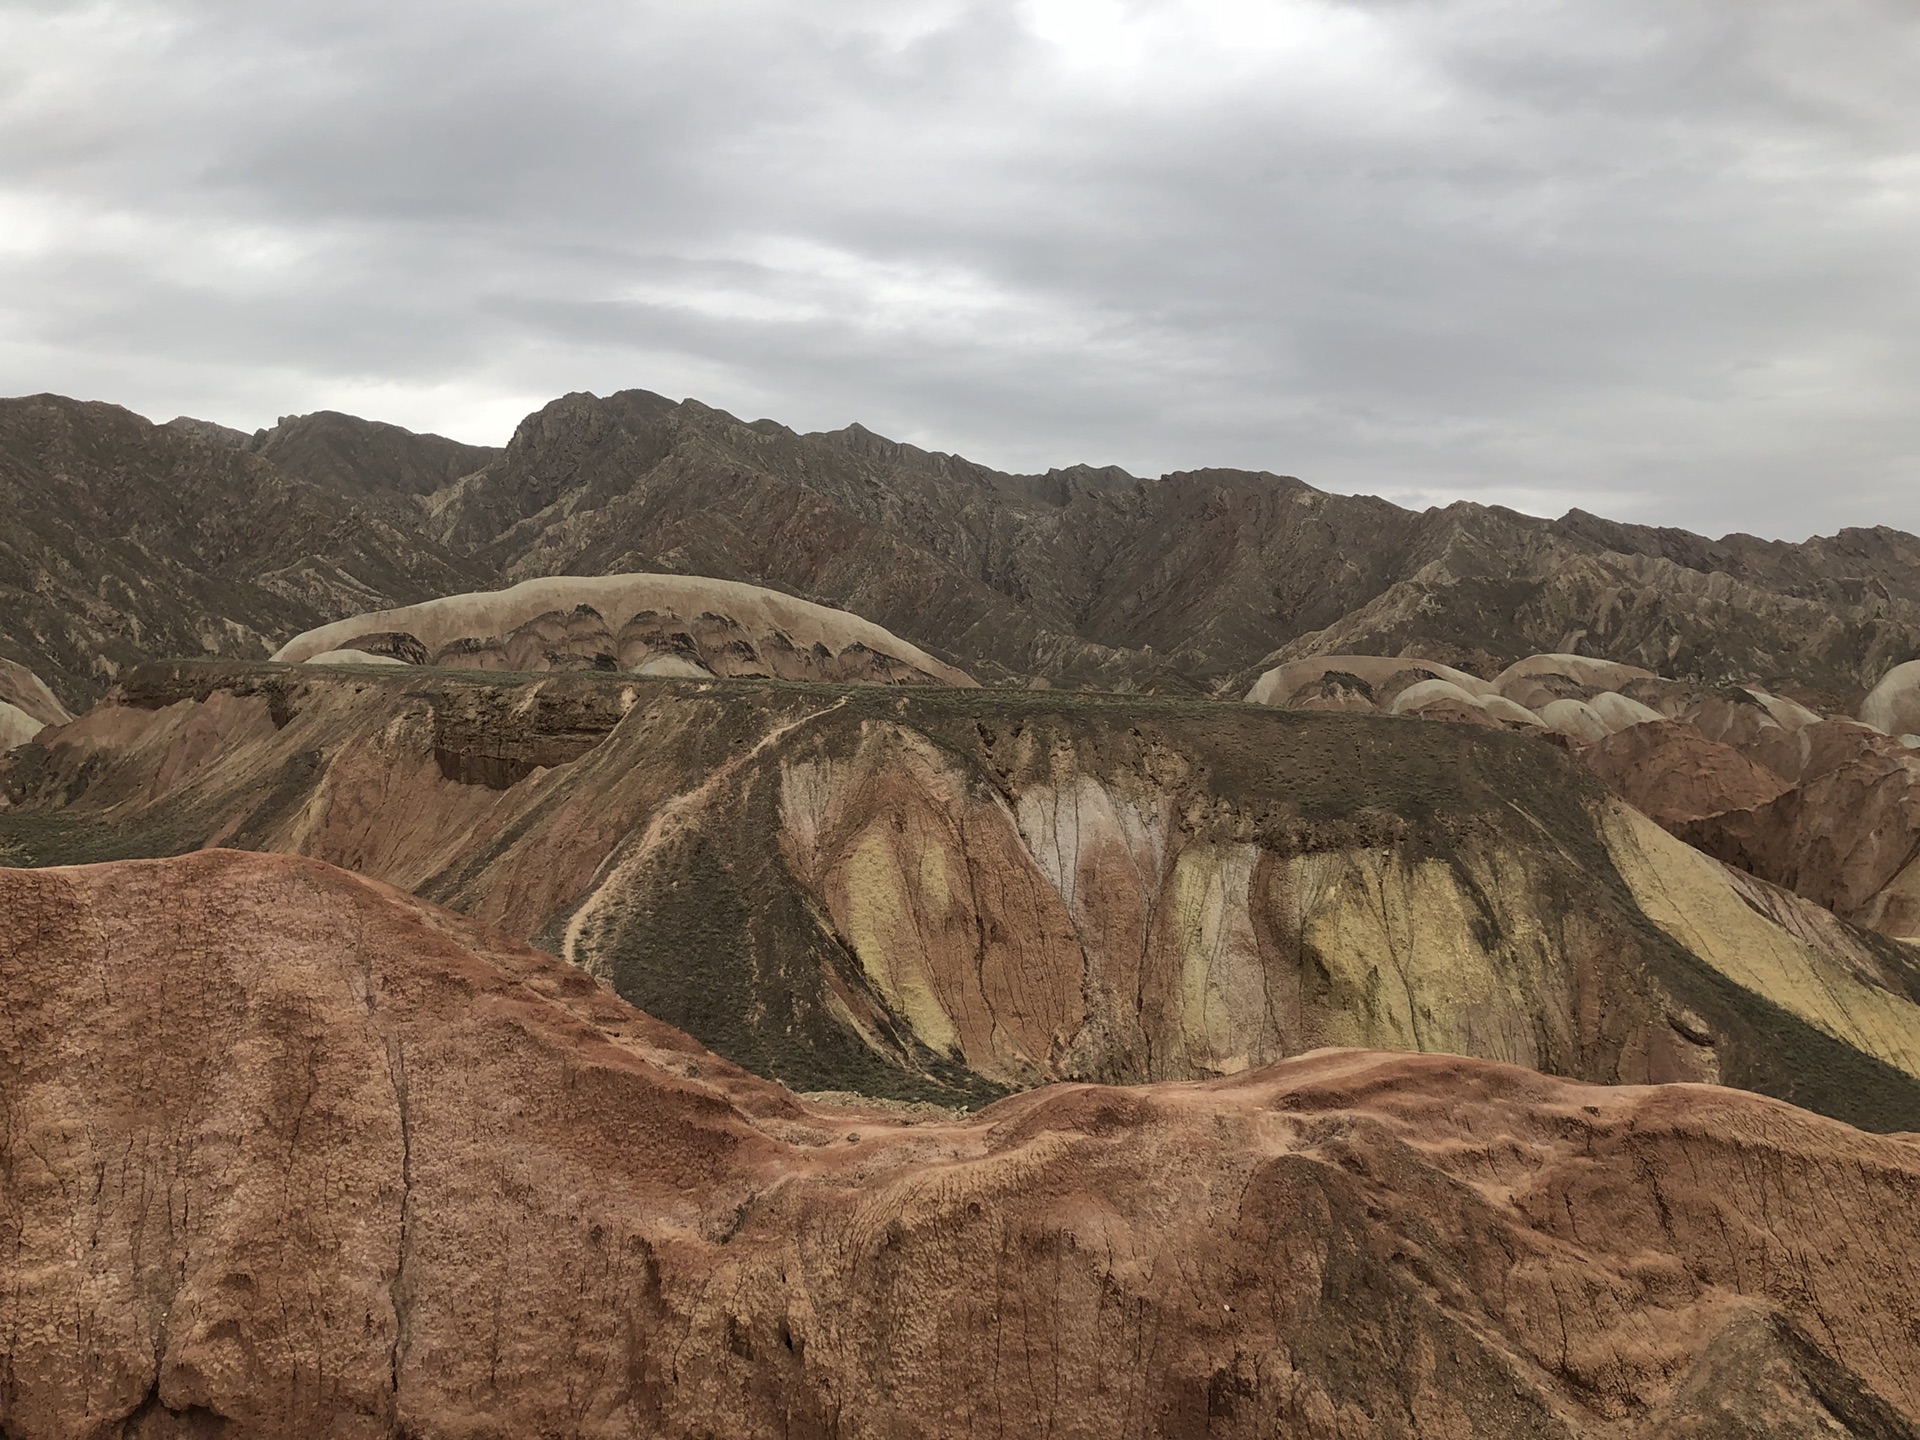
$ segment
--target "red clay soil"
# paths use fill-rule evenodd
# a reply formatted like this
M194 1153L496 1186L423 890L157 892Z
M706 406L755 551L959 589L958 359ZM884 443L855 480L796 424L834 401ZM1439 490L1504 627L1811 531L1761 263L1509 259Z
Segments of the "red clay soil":
M1602 739L1585 750L1583 759L1614 793L1665 826L1729 810L1745 809L1765 804L1789 788L1789 784L1760 763L1729 744L1708 737L1690 722L1671 720L1637 724Z
M1920 1411L1920 1142L1874 1135L1745 1092L1701 1086L1599 1088L1457 1057L1328 1050L1217 1082L1038 1089L972 1115L925 1118L808 1104L723 1062L550 958L395 890L308 859L213 850L174 860L0 873L0 1430L9 1440L133 1436L1527 1436L1913 1436Z
M1670 827L1677 835L1725 862L1807 897L1854 923L1906 939L1920 936L1920 817L1920 754L1893 738L1851 723L1829 721L1802 731L1802 772L1795 786L1770 800L1706 815Z

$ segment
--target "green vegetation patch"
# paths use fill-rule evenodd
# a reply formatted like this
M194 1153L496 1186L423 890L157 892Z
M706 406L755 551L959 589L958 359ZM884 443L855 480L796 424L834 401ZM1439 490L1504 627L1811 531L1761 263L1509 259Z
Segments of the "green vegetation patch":
M32 812L0 809L0 865L33 868L172 856L198 849L201 843L194 835L146 825L121 825L82 815Z

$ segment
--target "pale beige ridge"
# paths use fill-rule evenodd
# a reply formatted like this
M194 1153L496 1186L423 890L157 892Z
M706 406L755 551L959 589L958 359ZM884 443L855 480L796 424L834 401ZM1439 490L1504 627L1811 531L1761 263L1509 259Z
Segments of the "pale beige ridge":
M501 635L542 616L589 604L615 632L637 614L651 610L690 618L706 613L725 616L752 633L782 633L799 648L820 644L836 654L856 644L911 665L949 685L973 687L975 680L863 617L754 585L705 577L658 574L628 574L607 576L561 576L530 580L503 590L456 595L414 605L360 615L306 632L285 643L272 659L293 663L351 647L354 640L372 634L395 631L413 635L431 651L467 637Z

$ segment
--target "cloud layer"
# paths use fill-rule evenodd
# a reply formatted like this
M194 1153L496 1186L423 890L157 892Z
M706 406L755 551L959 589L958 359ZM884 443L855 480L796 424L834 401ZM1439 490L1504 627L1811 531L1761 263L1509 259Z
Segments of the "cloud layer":
M1012 469L1117 462L1141 474L1211 464L1272 469L1417 505L1466 498L1785 536L1878 521L1920 530L1920 86L1920 12L1901 2L1772 0L1024 0L703 0L703 4L164 0L0 4L0 392L54 390L250 427L325 406L491 442L551 395L638 385L813 429L850 422Z

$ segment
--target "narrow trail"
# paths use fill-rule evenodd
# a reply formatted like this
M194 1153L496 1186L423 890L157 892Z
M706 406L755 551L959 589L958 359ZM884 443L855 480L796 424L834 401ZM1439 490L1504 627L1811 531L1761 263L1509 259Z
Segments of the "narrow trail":
M796 730L844 706L851 696L843 695L832 703L775 728L748 750L716 767L700 785L665 802L652 816L633 848L610 866L570 918L563 939L562 958L578 966L578 942L610 894L617 892L619 882L639 868L662 844L682 831L686 823L710 798L714 792L770 748Z

